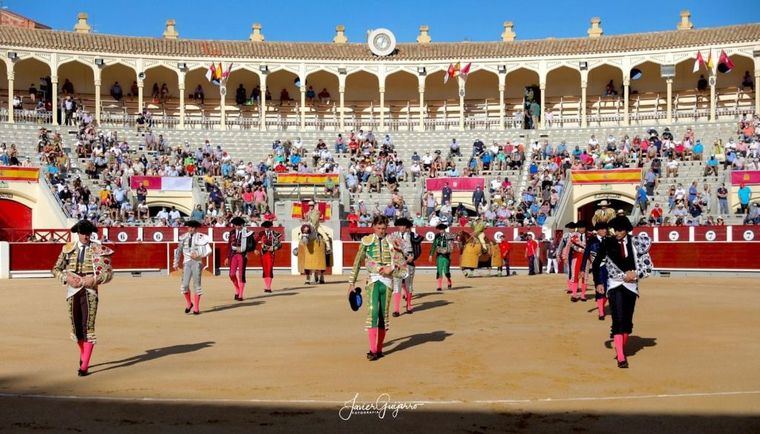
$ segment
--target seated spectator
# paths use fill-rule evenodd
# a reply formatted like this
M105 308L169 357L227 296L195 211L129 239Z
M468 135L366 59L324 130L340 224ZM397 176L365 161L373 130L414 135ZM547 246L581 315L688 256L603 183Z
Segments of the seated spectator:
M607 96L614 96L618 94L614 86L614 84L613 80L610 80L608 84L606 86L604 95Z
M323 104L326 103L328 103L330 99L330 94L325 87L318 95L318 97Z
M244 105L246 102L247 92L242 82L236 90L235 100L237 105Z
M130 87L130 96L133 97L137 97L139 92L139 88L135 80L133 83Z
M666 178L671 176L672 175L674 177L678 177L678 170L679 162L672 158L670 158L666 165Z
M311 102L312 101L313 101L316 96L316 94L312 86L309 86L308 89L305 94L306 99ZM357 217L357 222L358 220L358 215Z
M659 203L655 203L654 206L650 212L650 216L649 220L651 224L655 224L660 225L662 224L663 214L663 210L660 205Z
M460 145L457 143L456 138L453 138L449 146L449 155L452 157L461 157L461 152Z
M201 105L205 104L205 96L203 88L201 84L198 84L192 96L196 101L200 100Z
M749 72L750 71L745 71L745 73L742 80L742 88L749 88L749 89L754 91L754 85L753 80Z
M711 174L717 177L718 175L718 167L719 163L715 155L713 153L706 163L703 175L705 177Z
M697 90L700 91L706 91L708 86L708 82L705 78L704 75L700 75L700 77L697 83Z

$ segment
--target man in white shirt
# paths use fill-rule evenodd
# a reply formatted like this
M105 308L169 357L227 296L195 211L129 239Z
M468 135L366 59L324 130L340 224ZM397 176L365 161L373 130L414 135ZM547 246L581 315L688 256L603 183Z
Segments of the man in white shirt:
M180 214L178 210L174 207L172 207L172 208L168 215L169 216L169 220L173 223L177 221L180 217Z

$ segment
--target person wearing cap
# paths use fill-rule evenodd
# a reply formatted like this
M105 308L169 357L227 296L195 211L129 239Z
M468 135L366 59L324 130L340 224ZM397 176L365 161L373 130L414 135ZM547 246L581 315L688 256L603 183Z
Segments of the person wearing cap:
M605 294L609 302L612 319L612 325L611 329L618 367L623 368L628 368L628 362L625 353L625 347L633 326L632 320L637 297L639 296L638 281L639 272L636 258L637 254L630 234L633 228L628 218L621 216L613 219L609 222L609 228L613 231L613 235L602 240L600 247L593 261L592 266L594 281L597 293ZM605 277L604 268L607 272Z
M272 285L273 277L275 252L281 248L281 233L272 230L273 223L266 219L260 226L265 229L259 232L256 241L257 245L261 247L254 252L261 255L262 275L265 285L265 293L272 293Z
M363 262L368 272L368 281L365 291L365 299L368 309L368 315L366 323L370 349L367 355L367 360L374 361L383 357L383 345L386 333L389 328L389 312L392 293L393 279L406 277L408 273L404 257L395 248L393 243L387 235L388 218L378 214L373 220L372 225L374 233L363 237L349 277L349 295L354 292L359 273Z
M569 238L568 245L568 257L570 260L570 270L571 282L570 286L571 294L571 301L576 302L580 300L585 302L587 299L585 294L586 290L586 283L582 274L581 263L586 246L586 224L582 221L578 221L575 226L577 231Z
M442 280L445 275L448 285L447 289L452 289L452 284L450 268L451 263L450 256L453 250L455 241L452 235L446 233L447 225L441 223L436 226L438 233L435 237L432 244L429 259L432 262L434 254L435 255L437 291L442 291Z
M608 232L608 222L598 222L594 227L595 234L589 237L586 248L584 252L581 264L581 268L584 274L584 284L588 279L588 275L592 273L591 266ZM595 292L595 299L597 304L598 314L598 320L605 320L605 312L604 308L606 300L606 293ZM602 264L600 271L602 280L606 280L606 267Z
M236 216L229 222L235 227L228 232L228 255L225 261L225 265L229 265L229 277L233 284L235 291L234 300L243 301L246 281L247 253L255 251L256 245L252 232L248 232L245 227L245 221L242 217Z
M568 251L567 249L569 241L570 235L571 237L575 230L575 223L571 221L566 224L565 227L566 231L564 233L557 246L556 251L562 263L564 272L568 274L567 288L566 292L569 294L572 292L571 287L572 282L571 279L570 269L568 259Z
M110 282L113 276L110 257L115 251L92 239L91 234L97 231L95 225L87 220L81 220L71 228L74 240L64 245L52 270L53 276L68 288L66 297L72 330L71 336L77 343L80 354L79 377L88 375L89 364L96 341L95 322L99 298L98 293L99 286Z
M423 237L411 231L413 224L409 219L403 217L395 220L394 225L399 229L395 232L390 234L388 237L393 243L396 249L403 257L406 262L408 272L406 278L395 278L393 289L393 316L396 317L400 316L400 303L403 290L403 295L406 301L406 313L410 314L413 313L412 305L413 291L413 282L415 271L415 266L414 261L421 255L421 244Z
M201 277L203 267L203 259L209 255L212 250L209 244L209 240L208 236L197 231L201 224L200 222L193 220L188 220L184 225L188 227L188 231L179 238L177 247L174 252L173 268L178 269L182 268L183 272L180 290L186 301L185 313L191 312L195 315L200 314L200 298L202 294ZM194 297L191 301L190 286L191 278L194 286Z
M612 205L606 200L601 200L597 206L600 208L595 211L591 224L594 225L598 222L607 222L611 219L615 217L615 210L609 206Z

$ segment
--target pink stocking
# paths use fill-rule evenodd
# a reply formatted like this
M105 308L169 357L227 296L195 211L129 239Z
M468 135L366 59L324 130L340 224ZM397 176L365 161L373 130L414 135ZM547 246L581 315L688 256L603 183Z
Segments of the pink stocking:
M238 286L239 294L240 298L243 298L243 295L245 287L245 282L242 282L242 280L239 280Z
M183 294L186 300L186 306L188 309L190 308L192 303L191 300L191 294L188 292L187 292Z
M578 290L578 283L576 282L572 282L570 285L570 289L573 297L576 297Z
M201 295L196 293L194 296L194 309L193 311L197 313L198 312L199 312L200 299Z
M598 316L603 317L605 316L604 308L605 302L605 298L601 298L597 300Z
M409 311L413 310L412 309L412 293L407 289L405 289L406 305L406 309Z
M437 288L440 289L442 288L442 282L443 278L438 278L437 281Z
M377 352L378 332L378 328L369 328L368 331L368 335L370 347L370 352L375 353Z
M88 370L91 357L94 348L94 344L91 342L83 342L82 363L80 368L83 372Z
M399 293L395 293L392 295L394 308L394 313L398 313L400 308L400 304L401 294Z
M265 289L267 290L271 290L271 287L273 278L269 277L265 277L264 279L265 285Z
M617 356L617 360L619 361L623 361L625 360L624 349L623 350L624 344L624 338L622 334L615 334L613 338Z

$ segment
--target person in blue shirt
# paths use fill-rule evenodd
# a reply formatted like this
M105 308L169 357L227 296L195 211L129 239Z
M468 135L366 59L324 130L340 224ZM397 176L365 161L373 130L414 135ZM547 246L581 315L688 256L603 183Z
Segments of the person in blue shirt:
M646 189L642 184L637 188L636 197L636 201L642 213L642 214L646 212L648 204L648 198ZM695 194L696 197L696 191Z
M579 158L582 153L582 152L577 144L572 152L573 155L576 159Z
M701 140L697 139L697 140L693 147L692 151L694 155L694 159L697 160L702 160L702 155L704 151L704 147L702 143L701 144Z
M707 160L703 176L707 176L712 173L713 175L717 177L718 175L718 166L719 162L714 154L710 156L711 157Z
M482 156L482 162L484 171L485 170L489 170L492 159L492 154L489 152L484 152Z
M551 144L550 143L546 143L543 154L544 154L544 159L548 159L554 155L553 149Z
M751 196L751 188L742 183L738 192L739 199L741 208L741 214L747 214L749 207L749 203Z
M689 205L693 203L696 198L697 194L697 185L696 181L693 181L689 188L688 192L688 196L687 200Z
M564 140L557 145L557 155L563 156L565 154L567 150L566 145Z
M529 168L529 173L532 175L534 175L538 173L538 165L535 163L537 162L532 162Z

